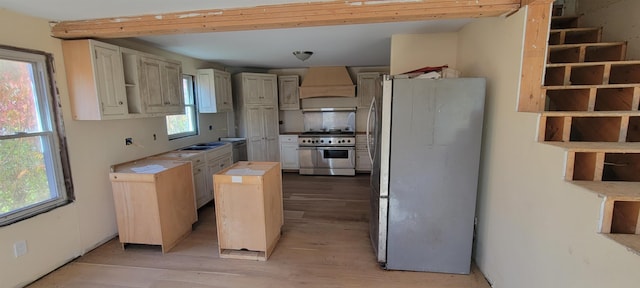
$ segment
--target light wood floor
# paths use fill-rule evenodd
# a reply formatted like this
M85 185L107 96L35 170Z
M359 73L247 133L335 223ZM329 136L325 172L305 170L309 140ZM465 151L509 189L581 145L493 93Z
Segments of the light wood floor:
M369 175L350 177L302 176L293 173L285 173L283 177L285 220L283 235L271 257L265 262L218 258L214 210L210 204L199 211L199 220L190 236L166 254L162 254L159 246L139 245L128 245L124 251L116 238L34 283L30 287L94 287L98 288L147 287L191 287L195 288L230 287L439 287L490 288L482 274L474 267L471 275L458 275L381 270L376 262L368 235L369 185Z

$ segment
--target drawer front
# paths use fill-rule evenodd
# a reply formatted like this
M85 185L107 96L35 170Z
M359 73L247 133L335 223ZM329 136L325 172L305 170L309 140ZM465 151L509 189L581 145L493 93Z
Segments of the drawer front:
M206 161L205 153L198 153L196 156L192 157L191 157L188 159L192 162L192 166L195 167L202 165L203 165L207 162Z
M279 142L282 143L293 143L297 144L298 142L298 135L279 135Z
M232 156L232 146L229 142L227 144L219 148L213 149L208 152L207 153L207 159L210 160L215 159L227 154L231 154Z

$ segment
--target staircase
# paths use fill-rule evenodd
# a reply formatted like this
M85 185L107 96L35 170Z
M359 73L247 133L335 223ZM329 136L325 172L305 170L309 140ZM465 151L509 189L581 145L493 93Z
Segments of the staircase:
M550 33L543 92L546 96L545 107L540 120L539 141L565 148L567 152L565 176L566 180L595 192L603 197L599 232L640 254L640 61L626 61L627 42L601 42L602 28L589 28L579 27L579 17L555 15L563 10L554 7Z

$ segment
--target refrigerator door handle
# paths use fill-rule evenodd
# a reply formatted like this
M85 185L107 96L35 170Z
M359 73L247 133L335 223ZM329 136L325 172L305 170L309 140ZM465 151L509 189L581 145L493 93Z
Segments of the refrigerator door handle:
M366 135L367 149L369 158L371 162L372 164L373 162L373 156L371 150L371 137L370 124L371 116L375 103L375 97L373 97L370 106L367 117Z

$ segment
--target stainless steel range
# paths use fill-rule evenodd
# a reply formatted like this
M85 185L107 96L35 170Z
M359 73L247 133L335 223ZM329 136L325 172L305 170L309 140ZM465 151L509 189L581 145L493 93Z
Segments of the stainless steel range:
M338 175L351 176L355 175L355 113L354 109L334 110L336 109L327 110L326 108L322 110L303 110L305 113L305 132L300 135L298 139L299 153L299 173L303 175Z

